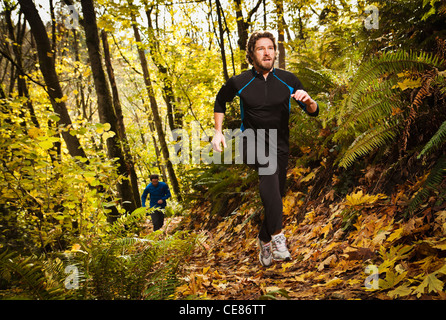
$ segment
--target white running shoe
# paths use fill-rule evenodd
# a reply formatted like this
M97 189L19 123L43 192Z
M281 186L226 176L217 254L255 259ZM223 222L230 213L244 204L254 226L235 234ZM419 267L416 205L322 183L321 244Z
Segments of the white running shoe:
M279 261L289 261L291 260L291 256L287 248L286 243L286 239L282 232L280 234L271 236L273 237L271 242L272 246L272 256L274 260Z
M269 267L272 263L272 257L271 242L265 243L258 238L257 237L259 249L259 258L260 262L263 267Z

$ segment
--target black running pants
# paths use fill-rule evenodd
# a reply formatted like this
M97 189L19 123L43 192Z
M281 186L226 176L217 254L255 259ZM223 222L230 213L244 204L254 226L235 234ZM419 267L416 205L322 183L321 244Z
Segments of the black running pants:
M275 173L271 175L259 175L259 189L260 195L264 208L264 217L259 233L259 237L264 243L271 241L271 235L282 229L283 207L282 198L285 194L285 188L287 168L288 158L288 154L278 154L277 165L277 169Z
M164 215L162 211L160 210L155 210L151 215L153 226L153 231L156 231L162 227L164 222Z
M249 144L245 139L239 146L243 156L243 162L258 171L259 175L259 189L260 195L264 209L264 218L260 227L259 236L260 240L266 243L271 241L271 236L282 229L283 206L282 199L285 194L285 189L288 159L288 147L281 147L273 148L271 156L277 159L277 165L276 170L269 174L262 174L260 169L267 167L272 163L265 164L264 161L259 161L256 144L253 143ZM248 161L249 155L255 155L255 162ZM269 150L268 143L264 150ZM271 157L269 161L274 161Z

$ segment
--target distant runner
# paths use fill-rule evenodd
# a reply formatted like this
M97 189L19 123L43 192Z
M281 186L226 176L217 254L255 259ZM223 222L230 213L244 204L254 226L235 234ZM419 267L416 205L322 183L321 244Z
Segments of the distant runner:
M246 58L253 68L229 79L218 92L214 107L215 133L212 142L214 150L222 152L221 144L226 147L225 139L222 131L222 125L227 102L231 102L235 96L239 96L242 122L241 131L248 129L254 129L277 130L277 141L274 145L277 168L272 174L260 174L264 163L259 163L257 156L253 167L259 171L259 191L265 211L265 216L258 235L259 255L260 263L264 266L270 266L273 259L280 261L290 260L291 256L287 248L286 239L282 232L282 223L283 209L282 198L285 194L285 187L289 147L289 117L291 109L291 97L295 99L303 110L310 116L317 116L319 112L318 104L310 97L297 77L288 71L274 68L277 47L274 36L269 32L254 32L247 43ZM246 163L247 153L246 142L243 146L244 163ZM269 143L268 135L265 139L265 144Z
M150 176L151 183L146 187L141 197L142 203L142 207L146 207L145 203L148 195L150 194L150 208L157 208L164 209L166 206L166 201L171 195L168 185L164 182L160 182L158 175L155 174ZM155 231L159 229L163 226L164 220L164 213L160 210L154 210L151 215L153 226L153 230Z

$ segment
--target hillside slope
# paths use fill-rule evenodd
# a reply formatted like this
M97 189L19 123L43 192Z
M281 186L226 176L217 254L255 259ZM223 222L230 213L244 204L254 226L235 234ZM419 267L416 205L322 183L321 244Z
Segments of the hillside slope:
M210 299L256 299L260 298L321 299L445 299L444 284L446 280L446 205L444 201L446 180L441 183L440 187L417 214L405 217L409 200L415 195L428 173L398 185L390 195L366 193L367 186L378 181L377 168L371 167L358 178L360 182L346 197L336 196L336 187L341 179L334 174L322 192L310 199L302 192L305 184L310 186L318 180L314 172L319 172L320 178L327 169L322 167L311 170L296 167L288 172L289 189L284 201L284 230L293 260L285 263L276 262L269 268L260 267L256 239L262 209L257 197L251 197L230 214L225 216L212 214L212 203L204 202L183 219L182 226L202 231L204 236L202 243L187 263L186 283L177 289L177 298L191 297ZM203 226L208 226L208 230L203 230Z

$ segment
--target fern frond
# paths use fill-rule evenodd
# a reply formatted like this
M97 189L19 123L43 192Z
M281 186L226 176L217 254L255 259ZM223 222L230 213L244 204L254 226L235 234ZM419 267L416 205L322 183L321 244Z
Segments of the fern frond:
M340 82L335 71L327 68L310 57L303 55L299 55L294 58L300 62L290 62L290 69L295 71L295 72L304 85L309 90L310 94L316 94L322 92L330 93L330 90L338 86Z
M150 209L143 207L141 207L128 214L120 216L113 224L110 228L110 233L114 235L125 233L127 228L130 226L137 225L143 219L146 217L147 213L150 213Z
M419 154L417 158L420 159L422 156L427 155L436 150L440 148L442 144L444 144L446 140L446 121L441 124L441 125L438 130L434 135L424 147L420 154Z
M384 75L396 74L408 70L422 71L440 67L445 62L441 61L434 54L414 52L399 51L394 52L384 53L381 57L371 60L360 67L354 80L350 88L350 94L346 102L346 106L349 111L354 107L355 103L369 85Z
M360 102L356 103L355 112L352 112L344 123L344 126L351 125L356 126L361 124L369 126L378 122L388 117L392 114L393 110L398 108L402 109L403 105L398 92L394 92L390 89L387 90L383 89L363 96Z
M147 285L147 287L144 292L144 298L148 300L158 300L169 299L175 292L176 288L180 285L180 281L174 272L159 272L150 276L150 281Z
M440 185L446 176L446 156L443 156L439 158L426 179L423 185L421 190L415 194L408 206L406 213L406 217L411 214L422 204L424 200L428 198L432 191L436 189L438 185Z
M57 285L55 284L50 288L47 284L47 280L43 271L43 267L39 260L31 257L22 258L13 253L10 253L6 250L0 254L0 273L2 276L6 274L10 274L10 280L14 276L18 278L20 283L21 283L28 289L27 293L31 294L32 298L42 300L56 300L65 299L69 296L65 292L61 284Z
M364 133L355 139L348 149L342 157L339 162L339 166L346 168L353 164L356 159L368 153L372 150L382 146L387 142L393 140L399 132L400 125L397 123L385 123L380 126L374 128Z

